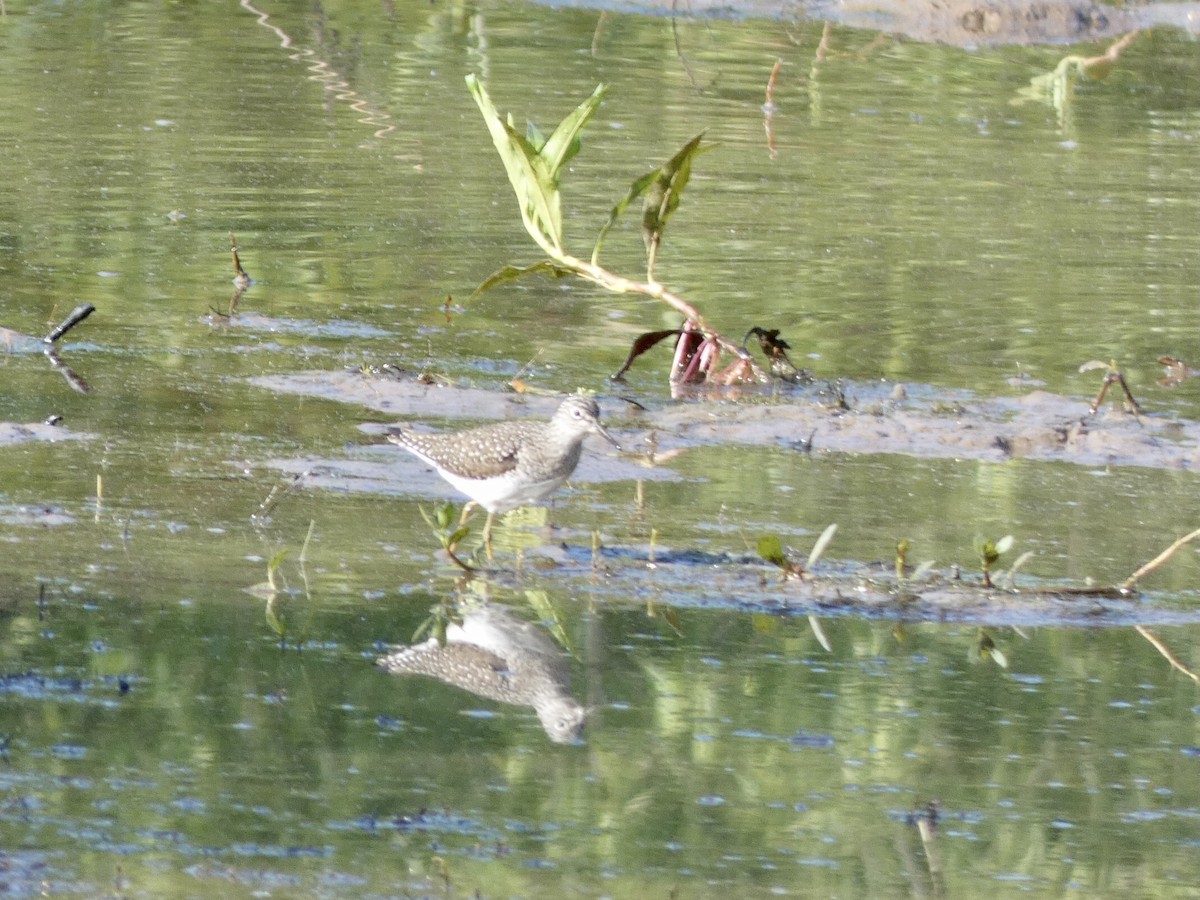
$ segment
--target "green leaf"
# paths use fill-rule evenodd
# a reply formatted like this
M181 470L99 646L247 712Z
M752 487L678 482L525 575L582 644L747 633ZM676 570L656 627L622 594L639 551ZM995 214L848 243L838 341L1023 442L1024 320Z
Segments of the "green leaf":
M289 550L285 549L279 551L272 557L268 563L267 572L267 580L272 589L276 588L276 576L284 559L289 555Z
M599 85L592 95L563 120L544 143L540 143L541 133L535 128L531 129L532 140L518 133L512 125L511 118L502 119L476 75L470 74L465 77L468 88L483 116L496 149L503 163L519 204L526 229L539 245L548 244L561 254L563 248L561 202L558 186L561 170L579 149L578 135L598 107L605 90L605 85Z
M757 551L761 558L781 568L787 568L787 563L780 539L775 534L761 536L757 541Z
M546 240L556 249L562 250L561 206L556 184L545 170L538 153L526 138L517 133L510 122L502 119L486 92L473 73L465 77L468 88L483 116L496 149L504 165L511 185L517 197L526 229L540 245Z
M449 501L445 501L436 508L435 512L437 524L440 530L444 532L448 531L458 517L458 511L456 505Z
M428 634L432 631L437 624L439 618L436 609L420 624L413 634L410 643L415 644L422 640Z
M1001 555L1007 552L1012 546L1014 542L1014 539L1012 535L1007 535L995 543L995 552L997 555Z
M581 147L580 133L599 107L608 86L600 83L589 98L584 101L559 124L541 150L541 155L546 161L548 168L557 186L563 168L579 151Z
M265 615L268 626L281 638L286 638L288 629L284 617L280 615L276 607L276 602L272 599L267 602L265 610Z
M661 169L655 169L645 174L633 182L625 197L620 200L612 209L608 219L599 233L593 251L591 261L593 265L597 265L601 247L607 233L632 202L642 196L646 189L658 179Z
M279 551L272 557L268 563L268 573L273 575L279 568L283 561L289 554L291 550L285 549Z
M571 269L565 268L548 260L543 260L537 263L523 267L507 265L493 273L476 288L468 298L469 302L485 292L501 284L517 280L528 275L541 274L546 274L552 277L559 278L575 274Z
M551 600L548 592L543 590L526 590L524 594L527 601L541 623L567 652L574 655L570 635L564 626L556 608Z
M668 219L678 207L684 190L689 180L692 160L701 149L700 143L703 133L695 137L662 167L659 176L644 199L642 224L644 240L652 267Z
M626 195L613 208L607 221L598 235L591 259L593 264L598 264L599 253L606 234L633 201L643 196L650 188L654 189L643 203L643 218L644 240L648 215L652 219L659 238L667 219L679 204L680 196L690 177L691 160L697 153L713 148L716 144L700 146L703 131L686 144L664 165L648 172L634 181Z

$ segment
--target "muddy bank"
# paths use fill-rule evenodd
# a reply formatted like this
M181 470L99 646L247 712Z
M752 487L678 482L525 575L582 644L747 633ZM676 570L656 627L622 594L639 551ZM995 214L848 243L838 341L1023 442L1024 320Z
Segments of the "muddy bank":
M795 448L799 452L905 455L995 461L1018 458L1093 466L1115 465L1188 470L1200 468L1200 423L1167 416L1130 414L1110 405L1091 415L1088 402L1036 389L1014 398L981 398L922 390L901 391L892 386L866 385L845 390L851 409L839 408L823 389L795 389L733 402L681 402L644 410L613 395L599 396L605 421L618 431L629 456L645 449L652 434L659 451L722 443ZM271 391L317 397L358 405L399 418L478 419L550 415L558 399L390 379L353 372L318 372L251 379L252 383ZM381 434L383 425L366 429Z
M551 5L589 8L613 12L826 21L843 26L900 35L916 41L963 46L1065 44L1104 40L1144 27L1167 26L1195 31L1200 28L1200 4L1191 2L1112 5L1075 0L935 0L928 2L873 0L690 0L686 5L667 0L547 0Z

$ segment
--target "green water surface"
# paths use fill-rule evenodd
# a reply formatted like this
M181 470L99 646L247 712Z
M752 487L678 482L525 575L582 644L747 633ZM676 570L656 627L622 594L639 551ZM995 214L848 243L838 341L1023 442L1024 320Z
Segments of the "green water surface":
M1139 34L1104 81L1079 81L1059 104L1029 88L1069 53L1101 54L1105 45L961 50L834 27L821 50L821 23L617 15L520 3L3 3L0 31L0 326L37 338L80 302L97 311L62 341L61 355L91 387L78 393L28 340L1 357L0 422L36 423L56 414L79 440L10 442L0 449L0 888L3 896L582 897L1195 897L1200 878L1200 696L1194 683L1133 628L995 628L838 614L823 618L827 651L807 621L772 609L776 572L742 580L759 533L778 533L800 557L830 521L840 526L826 559L891 567L897 540L909 539L912 559L976 572L973 537L1014 534L1030 575L1077 584L1117 582L1200 521L1196 477L1188 471L801 452L789 446L706 446L669 462L674 481L580 483L547 513L554 529L517 529L489 586L459 587L416 507L444 490L298 488L283 495L264 524L250 518L282 479L279 462L389 458L358 425L388 418L348 403L271 393L248 378L389 364L499 391L514 374L545 390L591 389L667 406L667 352L646 356L619 390L608 383L637 333L678 324L650 301L564 281L528 280L466 302L475 285L502 264L537 260L463 76L478 74L500 108L550 127L603 81L611 87L564 182L568 243L582 256L629 182L703 129L712 141L668 230L656 274L734 338L753 325L781 329L797 362L851 387L902 381L926 391L1012 397L1035 387L1085 399L1099 387L1080 362L1117 360L1150 415L1200 416L1196 385L1157 386L1163 354L1198 362L1200 56L1190 34L1163 27ZM372 663L388 644L408 642L435 605L466 593L543 622L569 657L572 695L590 710L582 743L552 744L529 708L504 705L428 679L386 677ZM1199 567L1188 550L1145 585L1156 608L1191 611ZM637 277L642 241L633 216L608 237L606 263ZM1200 667L1195 624L1153 629L1182 667ZM254 282L231 309L231 231Z

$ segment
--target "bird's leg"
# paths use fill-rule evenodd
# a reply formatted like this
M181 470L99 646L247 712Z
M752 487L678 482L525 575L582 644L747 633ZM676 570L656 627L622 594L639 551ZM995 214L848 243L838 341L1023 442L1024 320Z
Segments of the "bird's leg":
M461 514L460 513L459 527L465 524L478 505L476 501L470 499L463 507Z
M488 560L494 560L494 556L492 548L491 537L491 531L494 519L494 514L489 511L486 520L483 533L483 538L484 546Z

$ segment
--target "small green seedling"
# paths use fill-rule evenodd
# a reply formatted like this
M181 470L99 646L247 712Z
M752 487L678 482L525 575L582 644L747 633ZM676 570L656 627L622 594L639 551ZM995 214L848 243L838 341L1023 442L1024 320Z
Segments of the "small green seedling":
M470 527L465 521L466 507L461 514L456 506L449 500L434 508L432 515L422 507L418 507L420 514L438 540L452 562L465 572L473 574L475 569L463 561L456 552L462 540L470 535Z
M975 550L979 554L985 587L990 588L994 587L991 576L995 563L999 561L1000 557L1012 547L1014 540L1010 534L997 541L994 541L977 536L975 540Z

